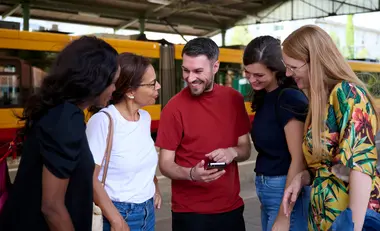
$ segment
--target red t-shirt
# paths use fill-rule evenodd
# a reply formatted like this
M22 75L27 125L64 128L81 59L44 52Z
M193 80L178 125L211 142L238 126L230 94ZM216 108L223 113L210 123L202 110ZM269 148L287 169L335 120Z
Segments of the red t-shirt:
M205 92L199 96L192 96L188 88L184 89L170 100L162 111L156 143L158 147L169 150L176 150L175 161L178 165L185 167L193 167L203 159L208 161L205 155L217 149L237 146L238 138L250 131L250 121L244 105L244 100L241 94L232 88L214 84L212 92ZM226 167L226 172L223 176L216 180L208 183L198 182L194 182L187 180L172 180L172 210L175 212L191 212L209 214L227 212L235 209L243 205L243 201L239 195L240 191L240 185L238 167L235 161Z

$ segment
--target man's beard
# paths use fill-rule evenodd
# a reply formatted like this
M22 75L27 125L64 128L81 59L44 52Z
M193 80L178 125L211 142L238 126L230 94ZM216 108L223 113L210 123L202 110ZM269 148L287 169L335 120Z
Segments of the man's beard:
M213 81L210 81L203 90L198 92L198 91L193 89L190 87L191 94L194 96L199 96L203 94L203 93L208 91L212 89L213 85Z

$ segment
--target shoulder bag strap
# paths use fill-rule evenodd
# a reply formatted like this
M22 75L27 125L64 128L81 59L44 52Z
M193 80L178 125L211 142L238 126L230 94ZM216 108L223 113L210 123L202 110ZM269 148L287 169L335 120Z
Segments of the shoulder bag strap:
M103 162L104 164L103 174L101 182L103 186L104 187L108 169L111 153L112 144L113 140L113 135L114 131L113 120L111 116L108 112L102 111L100 111L106 114L109 119L109 123L107 139L107 144L106 148L102 162L101 166L103 166Z

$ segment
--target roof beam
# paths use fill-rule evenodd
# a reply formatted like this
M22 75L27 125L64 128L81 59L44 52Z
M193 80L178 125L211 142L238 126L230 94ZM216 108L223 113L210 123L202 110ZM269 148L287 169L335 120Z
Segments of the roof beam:
M263 16L255 16L258 17L260 21L263 19L267 18L267 17L281 6L286 2L279 2L281 3L277 4L277 6L276 6L266 14ZM292 2L293 4L293 1Z
M253 12L246 11L246 16L242 17L237 19L235 24L243 20L247 17L259 18L261 17L257 14L271 7L284 2L283 0L267 0L266 2L259 7L256 7ZM268 16L267 14L265 18L268 18L269 14ZM227 29L229 29L228 27Z
M33 16L33 19L42 20L53 21L57 22L74 24L83 25L84 23L80 21L67 20L61 19L51 18L43 17L39 17ZM85 24L88 25L95 26L99 26L111 28L113 27L109 25L100 24L96 22L96 19L95 21L87 23ZM149 31L154 32L163 33L167 33L174 34L173 30L168 28L166 31L159 30L153 29L149 29ZM185 35L200 36L200 34L198 33L188 33ZM131 30L139 30L139 27L132 26ZM22 17L21 15L17 15L17 17ZM69 33L73 33L68 31L67 31ZM162 23L158 24L161 25L162 25Z
M164 23L165 21L169 27L176 33L181 36L184 41L187 42L188 42L187 39L183 36L184 35L180 33L167 19L164 19Z
M135 19L131 20L127 22L122 24L115 28L114 29L115 32L119 30L124 29L131 26L132 25L138 22L140 20L138 19ZM144 18L152 13L156 12L164 8L169 5L164 5L154 8L150 9L144 14Z
M221 33L221 29L217 29L213 31L211 31L203 35L205 37L212 37L220 33Z
M144 15L144 12L129 12L124 9L113 9L96 6L87 5L79 4L80 3L75 4L64 2L53 2L50 4L43 4L36 2L31 2L31 8L45 10L49 10L53 11L70 13L77 14L79 9L83 12L89 12L97 14L102 17L125 20L129 22L132 19L141 17L141 15ZM170 17L170 22L177 22L174 24L185 24L204 29L212 29L219 28L220 25L212 21L203 21L199 22L193 18L189 18L174 16L176 17ZM145 18L150 21L159 23L163 19L158 19L153 15L149 15Z
M372 12L373 11L377 10L376 8L374 9L369 8L362 6L361 6L354 4L341 1L336 0L332 0L332 1L343 4L345 5L354 7L362 9L368 11Z
M15 5L12 7L11 7L6 11L2 14L2 18L3 20L8 17L10 16L20 9L21 9L21 4L17 4Z
M127 28L131 26L139 21L139 19L135 19L131 20L123 24L122 24L115 28L114 29L115 32L119 30Z
M302 3L303 1L303 3L312 7L326 14L327 15L328 15L331 13L325 10L310 3L304 0L301 0Z
M198 21L193 19L195 18L174 17L169 17L171 18L168 18L172 24L176 24L178 25L183 24L197 28L204 29L211 29L220 28L221 26L221 25L211 21L206 21L196 22ZM155 19L154 21L156 21Z

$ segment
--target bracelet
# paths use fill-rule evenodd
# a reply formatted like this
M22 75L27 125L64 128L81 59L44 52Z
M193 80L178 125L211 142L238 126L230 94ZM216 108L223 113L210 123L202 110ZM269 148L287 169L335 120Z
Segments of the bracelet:
M191 181L195 181L195 179L193 179L192 172L193 168L194 170L194 165L190 170L189 174L190 176Z

